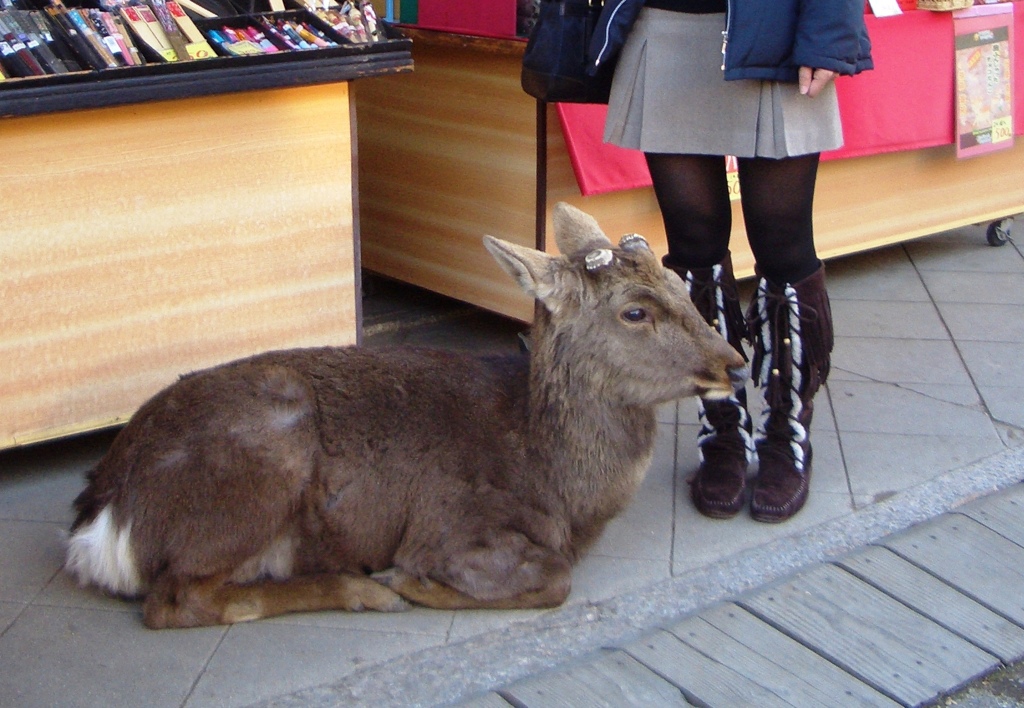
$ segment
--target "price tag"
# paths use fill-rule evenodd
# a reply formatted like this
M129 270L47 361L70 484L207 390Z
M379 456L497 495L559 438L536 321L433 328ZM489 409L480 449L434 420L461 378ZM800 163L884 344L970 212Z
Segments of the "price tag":
M869 0L869 4L875 17L882 17L893 16L902 14L902 10L899 5L897 0Z
M1013 139L1013 131L1012 116L1006 116L1002 116L994 120L992 126L992 142L1000 142Z
M211 58L217 56L213 50L207 42L201 42L187 43L186 48L190 56L194 60L198 59Z

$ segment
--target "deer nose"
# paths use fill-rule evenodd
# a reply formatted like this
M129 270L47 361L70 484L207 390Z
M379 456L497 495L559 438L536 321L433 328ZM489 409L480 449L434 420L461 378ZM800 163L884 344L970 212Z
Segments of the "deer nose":
M732 385L734 390L739 390L743 388L749 376L749 366L745 365L729 367L727 371L730 382Z

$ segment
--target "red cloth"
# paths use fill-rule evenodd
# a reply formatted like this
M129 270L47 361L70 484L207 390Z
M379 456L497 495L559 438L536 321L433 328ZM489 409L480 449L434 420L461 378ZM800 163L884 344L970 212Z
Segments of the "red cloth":
M824 160L917 149L953 143L955 130L954 59L952 13L919 10L892 17L879 18L869 15L865 17L872 41L875 69L853 77L839 77L837 84L845 141L844 148L823 154ZM642 153L604 144L602 138L607 106L571 104L557 104L557 109L572 165L583 196L648 186L651 182ZM1014 48L1015 135L1024 134L1024 52ZM1015 37L1024 37L1024 10L1015 13Z
M844 132L844 148L823 154L823 159L859 156L951 144L954 140L954 70L953 31L950 13L915 11L892 17L866 16L875 68L854 77L838 77L837 85Z
M556 106L570 160L583 196L651 186L651 178L642 152L625 149L603 142L603 135L607 106L594 104L571 104L563 103Z

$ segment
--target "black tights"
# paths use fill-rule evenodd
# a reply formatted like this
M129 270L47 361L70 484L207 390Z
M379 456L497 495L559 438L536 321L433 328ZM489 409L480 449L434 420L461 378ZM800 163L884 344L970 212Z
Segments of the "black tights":
M819 154L815 154L782 159L740 158L738 163L742 213L750 246L761 273L775 283L795 283L813 273L820 265L813 242L812 205ZM732 217L724 158L716 156L647 153L646 157L668 238L669 264L685 268L709 267L721 261L728 251Z

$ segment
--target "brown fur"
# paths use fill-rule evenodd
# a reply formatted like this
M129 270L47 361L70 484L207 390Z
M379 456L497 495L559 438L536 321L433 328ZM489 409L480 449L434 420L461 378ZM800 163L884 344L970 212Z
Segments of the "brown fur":
M555 231L564 257L555 257L488 238L485 243L500 263L540 305L531 335L531 356L489 357L422 349L327 348L271 352L183 377L144 405L115 440L77 500L68 567L85 581L105 582L84 572L80 539L108 509L115 529L131 538L116 562L138 581L107 585L110 590L144 595L144 621L151 627L193 626L248 620L285 612L318 609L403 609L404 599L434 607L541 607L561 604L569 592L571 566L632 497L648 466L654 443L656 405L687 395L726 396L743 365L742 358L705 324L689 301L683 283L644 246L624 242L609 265L587 269L583 257L597 249L613 248L590 217L564 204L555 208Z

